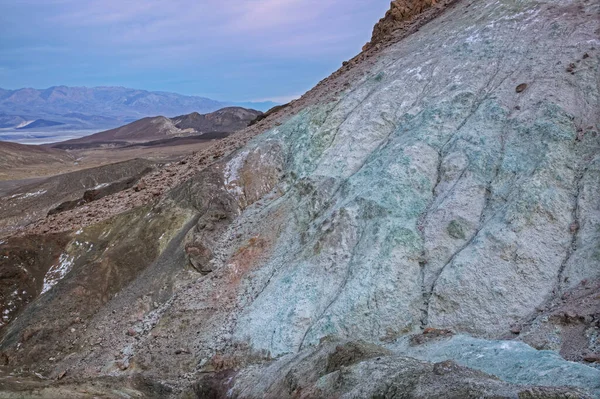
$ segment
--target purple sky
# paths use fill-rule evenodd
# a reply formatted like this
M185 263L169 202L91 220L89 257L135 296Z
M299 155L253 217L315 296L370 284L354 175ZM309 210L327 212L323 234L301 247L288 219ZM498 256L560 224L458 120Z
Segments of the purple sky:
M342 61L356 55L369 39L373 26L389 7L389 0L97 0L0 0L0 87L10 89L25 87L44 88L56 85L83 86L115 85L152 90L162 90L234 101L263 100L286 101L304 92L339 67Z

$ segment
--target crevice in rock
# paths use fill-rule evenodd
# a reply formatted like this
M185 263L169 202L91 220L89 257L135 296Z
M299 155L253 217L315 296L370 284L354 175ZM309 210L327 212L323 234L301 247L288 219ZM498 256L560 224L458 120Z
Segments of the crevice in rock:
M429 314L428 315L430 295L425 287L425 269L427 262L423 257L423 260L419 261L420 278L423 301L422 306L420 310L421 315L419 320L422 330L427 326Z
M256 300L266 289L269 285L272 279L279 270L278 268L274 268L272 272L269 276L267 280L264 285L254 297L254 300Z
M464 174L468 166L463 171L451 189L440 202L437 196L436 192L442 177L442 167L445 155L444 149L469 120L477 111L483 102L487 97L487 93L482 100L477 101L473 104L469 113L457 127L454 131L443 144L438 151L438 160L436 170L436 180L432 188L432 197L426 209L419 219L417 229L423 241L422 259L419 263L423 300L420 323L423 329L428 324L429 308L429 302L438 279L444 269L453 259L456 255L466 247L461 247L458 252L452 255L448 263L445 264L437 275L431 287L425 287L425 271L428 261L424 246L425 244L425 238L424 233L426 221L432 210L440 204L454 189ZM477 233L464 245L468 245Z
M448 189L446 193L443 197L439 198L435 201L434 202L429 210L429 212L434 211L432 210L437 210L442 203L452 194L461 180L469 169L471 165L470 161L464 169L463 169L450 189Z
M571 238L570 245L567 247L565 257L560 265L557 277L557 282L554 290L553 291L554 296L559 295L563 288L563 284L565 283L563 275L570 258L577 249L577 241L580 228L580 212L581 214L579 203L582 190L582 182L591 162L588 162L584 168L578 171L575 177L575 196L572 211L571 223L569 227L569 230L571 234Z
M436 199L436 190L441 181L441 171L443 160L442 152L438 152L438 160L436 170L436 181L432 187L432 198L427 208L420 217L417 223L417 230L422 240L423 248L421 254L421 259L419 262L420 277L423 300L423 306L421 310L421 314L420 323L423 328L427 325L428 319L428 305L431 294L429 290L425 286L425 269L428 263L425 248L425 226L427 218Z
M421 311L422 315L420 321L422 329L427 326L431 299L440 277L444 271L454 260L458 255L473 243L488 221L496 215L498 211L494 213L490 218L486 217L493 195L493 185L500 173L506 150L506 133L500 134L500 152L497 158L492 175L486 184L484 195L484 205L481 212L477 228L471 237L458 250L453 253L445 264L440 269L436 274L433 282L430 287L425 287L425 268L427 264L427 257L423 249L423 259L420 263L423 298L423 307ZM433 196L431 202L423 216L423 230L425 221L435 205L437 207L454 189L468 168L468 166L463 170L455 183L447 194L441 201L437 201L435 192L441 180L441 171L444 154L442 153L444 147L450 140L466 123L475 113L492 91L489 91L480 102L479 100L471 111L459 126L456 131L440 150L437 171L437 180L432 190ZM490 81L491 82L497 74L496 72ZM502 82L507 78L505 77Z
M344 290L349 280L352 273L352 267L358 248L364 237L365 234L364 229L360 233L357 241L353 248L351 257L348 261L348 265L346 269L346 273L342 282L340 286L333 297L324 309L314 321L307 329L303 335L297 350L299 352L303 348L305 340L309 333L314 327L323 317L338 299ZM352 226L354 227L358 229L358 226Z
M490 205L493 195L493 184L498 178L504 161L506 150L506 133L502 132L500 136L500 141L501 145L500 149L500 153L497 159L492 176L488 182L485 189L485 200L483 209L480 217L479 226L483 226L487 220L486 219L486 214L489 209Z
M424 297L424 318L422 318L421 323L423 327L427 326L429 313L430 303L431 298L435 290L440 277L448 266L453 263L454 259L468 247L470 246L479 235L484 226L485 225L480 225L473 234L468 241L461 246L458 250L454 252L446 263L442 267L436 275L433 282L430 287L426 287L427 291L424 291L423 295ZM485 208L481 215L481 220L485 212Z

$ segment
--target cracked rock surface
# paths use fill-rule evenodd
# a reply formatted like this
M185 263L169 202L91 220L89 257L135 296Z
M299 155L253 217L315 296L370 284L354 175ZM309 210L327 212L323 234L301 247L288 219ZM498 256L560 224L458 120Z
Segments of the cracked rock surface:
M256 146L278 141L288 162L284 196L268 206L269 210L288 209L284 230L273 245L277 250L253 277L252 286L261 286L261 294L242 310L233 335L275 355L294 351L329 334L381 341L423 327L447 328L491 338L508 332L510 327L566 288L600 277L598 206L600 139L598 132L598 51L594 33L598 23L585 15L597 13L598 5L590 2L503 3L486 1L456 6L397 45L388 48L378 65L338 101L313 107L256 140ZM273 221L265 218L256 231L272 229ZM579 66L575 76L564 70L573 61ZM519 93L514 89L526 81L527 89Z

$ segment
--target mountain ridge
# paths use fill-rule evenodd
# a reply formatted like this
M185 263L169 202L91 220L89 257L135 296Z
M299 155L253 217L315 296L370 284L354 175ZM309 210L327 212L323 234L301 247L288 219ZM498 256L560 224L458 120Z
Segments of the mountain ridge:
M146 117L123 126L83 137L46 145L53 148L72 149L82 145L88 148L94 144L105 146L109 145L116 146L137 143L142 143L178 137L196 136L208 133L230 133L244 128L263 113L255 110L238 107L226 107L210 113L202 114L195 112L170 118L164 116Z

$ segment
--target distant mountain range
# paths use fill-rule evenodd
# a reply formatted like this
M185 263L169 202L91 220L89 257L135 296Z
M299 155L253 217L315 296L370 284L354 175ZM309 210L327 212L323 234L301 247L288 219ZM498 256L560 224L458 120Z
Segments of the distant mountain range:
M57 86L41 90L29 88L14 90L0 89L0 128L21 129L47 128L66 129L91 129L112 128L150 116L163 115L167 117L192 113L209 113L228 106L238 106L265 111L278 104L273 102L242 103L222 102L203 97L189 96L165 92L155 92L119 87L97 87L93 88Z
M238 107L226 107L212 113L200 114L196 112L171 118L161 116L144 118L121 127L74 139L48 145L50 147L70 150L77 149L101 147L120 147L134 144L147 143L160 144L166 141L173 141L181 138L203 136L207 135L213 138L219 138L246 127L259 116L264 114L260 111Z

